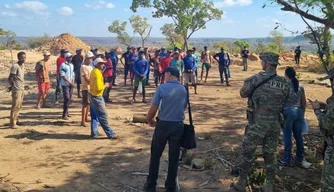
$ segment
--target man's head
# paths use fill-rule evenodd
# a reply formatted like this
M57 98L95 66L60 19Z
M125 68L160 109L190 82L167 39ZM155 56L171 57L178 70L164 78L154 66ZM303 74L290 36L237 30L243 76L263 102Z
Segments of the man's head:
M328 71L328 75L321 79L328 79L332 82L334 82L334 68L333 68Z
M144 50L145 53L149 52L148 51L148 47L145 47Z
M297 49L300 49L300 46L297 46Z
M247 50L247 46L244 46L243 49L246 50Z
M43 52L44 60L45 62L49 60L50 59L50 55L51 55L49 51L45 51Z
M136 52L136 48L134 47L132 47L131 50L134 55Z
M18 62L20 64L25 63L26 57L26 53L22 51L17 54Z
M194 54L195 53L197 49L195 48L197 47L193 47L192 49Z
M169 50L167 52L167 57L171 56L172 52L173 51Z
M143 50L142 49L141 47L137 47L137 51L138 53Z
M174 59L179 59L179 55L180 55L179 51L175 51L173 55Z
M161 52L165 52L166 50L163 46L161 49Z
M131 47L127 47L127 51L131 51Z
M186 56L191 56L193 52L191 51L193 50L187 50L186 54L188 55Z
M224 54L224 50L225 51L223 47L221 49L222 54L223 52Z
M260 53L260 58L262 62L261 63L263 70L265 70L270 67L272 67L276 68L279 63L279 55L275 53L271 52Z
M99 69L102 70L106 62L106 60L105 62L102 58L99 58L95 59L94 63L94 67Z
M94 57L94 54L90 51L88 51L85 56L85 64L88 65L91 63Z
M138 55L140 59L143 59L145 57L145 53L142 51L140 51Z
M83 54L82 53L82 49L81 48L77 48L76 50L76 54L79 55Z
M61 57L65 57L65 55L68 51L65 49L61 49L60 53Z
M204 50L207 51L208 47L206 46L204 46Z
M165 79L166 81L171 80L176 80L180 77L180 73L178 69L173 67L168 67L165 71Z
M178 47L174 47L174 52L179 51L179 48Z
M65 55L65 58L68 63L70 63L72 60L73 55L69 52L68 51Z

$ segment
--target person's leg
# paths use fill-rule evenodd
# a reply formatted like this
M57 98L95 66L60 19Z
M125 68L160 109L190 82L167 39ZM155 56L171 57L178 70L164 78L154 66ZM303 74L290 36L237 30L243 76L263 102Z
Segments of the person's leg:
M105 132L109 139L110 138L117 136L110 126L108 120L108 112L107 114L105 103L103 97L94 97L94 111L101 126Z
M49 92L50 87L50 83L49 82L45 82L43 86L44 90L42 98L42 107L48 107L46 104L47 93Z
M44 94L41 86L42 86L39 82L38 85L38 96L36 106L37 110L38 109L42 106L40 105L43 95Z
M58 104L59 102L59 98L61 89L59 76L57 76L56 79L57 83L56 84L55 99L55 103Z
M248 69L248 58L245 58L246 72Z
M206 71L205 82L207 82L207 80L210 68L208 67Z
M244 71L246 71L246 59L244 58L242 58L243 70Z
M117 64L114 64L113 67L113 74L111 82L114 87L116 84L117 70Z
M284 158L281 160L279 160L279 164L282 165L291 166L292 164L291 158L292 142L292 130L294 122L296 119L297 111L294 109L285 109L284 112L285 119L284 124L284 128L282 129L284 141Z
M88 91L86 90L82 90L82 112L81 125L84 126L85 126L85 123L87 119L87 115L88 113L87 114L88 107L87 109L88 103Z
M194 87L194 93L197 94L197 86L195 74L191 74L192 76L191 81L194 83L192 83Z
M19 107L19 93L16 91L12 91L12 104L10 116L10 126L11 128L15 128L16 124L17 115Z
M135 77L134 84L135 88L133 90L133 101L137 100L136 99L136 95L138 90L139 82L140 81L139 78Z
M196 79L195 84L199 83L198 82L198 68L196 66L195 71L195 81Z
M110 95L111 88L110 86L104 89L103 97L106 102L112 101L109 99ZM106 77L104 82L106 83L106 82L110 84L111 85L113 83L114 79L114 77Z
M96 137L99 136L98 127L99 121L97 116L96 111L98 107L98 104L96 100L94 99L95 97L90 96L91 100L90 107L91 125L91 135L92 137Z
M150 65L148 65L148 72L146 76L145 84L148 85L149 85L150 71Z
M147 178L146 185L147 190L148 189L155 189L157 182L159 171L160 159L165 148L167 141L167 137L168 135L166 134L168 130L168 123L166 123L159 121L161 122L157 122L157 124L155 128L151 144L151 152L150 157L149 174Z
M201 76L200 80L201 82L203 78L203 74L205 69L205 63L202 64Z
M79 69L78 72L77 70L75 74L76 78L77 90L77 97L79 98L83 97L81 95L81 86L80 88L81 84L80 71Z
M322 186L321 187L321 192L330 192L334 191L334 171L334 165L333 160L334 162L334 156L333 151L330 151L328 147L327 150L325 152L324 164L322 172L321 181Z
M124 86L126 86L127 77L129 72L129 67L130 66L126 65L124 67Z
M224 82L223 75L223 69L225 68L219 65L219 71L221 84L225 83Z
M143 81L142 79L142 92L143 98L142 102L145 103L146 101L145 97L146 95L146 90L145 92L146 88L145 90L146 85L146 81L147 82L145 78Z
M292 128L293 135L295 139L296 143L296 155L297 159L295 159L299 162L302 162L304 159L304 147L302 131L302 124L304 120L303 116L303 112L302 109L298 109L297 114L296 120L295 120L293 125Z
M228 73L227 72L228 68L226 67L224 67L223 70L224 76L225 74L226 85L230 86L228 85L230 85L229 82Z
M67 118L68 116L68 110L70 99L70 88L67 86L62 86L63 92L63 99L64 97L63 106L63 112L62 116L63 118Z
M165 183L165 187L167 191L174 191L176 188L176 180L177 176L179 159L180 151L180 143L183 132L183 123L170 123L171 125L172 126L168 128L173 132L170 133L172 133L168 138L169 151L168 154L168 172L167 179Z

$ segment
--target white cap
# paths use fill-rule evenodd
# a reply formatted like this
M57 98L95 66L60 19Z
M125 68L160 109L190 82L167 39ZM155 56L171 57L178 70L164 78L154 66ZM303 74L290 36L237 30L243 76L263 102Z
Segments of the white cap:
M91 51L89 51L87 52L85 57L87 58L91 58L95 56L94 55Z
M73 57L71 56L73 55L69 52L66 52L68 53L65 53L65 58Z
M106 63L106 61L105 61L101 58L97 58L96 60L95 58L94 65L95 66L100 63Z

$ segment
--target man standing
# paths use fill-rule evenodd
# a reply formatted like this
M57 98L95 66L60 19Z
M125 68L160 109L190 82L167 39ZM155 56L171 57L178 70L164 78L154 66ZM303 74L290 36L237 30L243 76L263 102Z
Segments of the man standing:
M75 79L75 81L77 85L77 94L78 98L82 98L80 88L81 84L80 69L83 61L82 50L81 48L77 48L76 51L76 55L74 55L72 59L72 63L74 67Z
M92 62L94 56L92 52L90 51L86 53L85 59L83 65L82 65L80 70L80 74L82 85L82 115L81 126L86 127L86 122L88 122L89 101L88 95L90 88L89 86L90 82L90 74L93 69L91 66L91 62Z
M135 87L133 91L133 102L137 101L136 100L136 95L140 82L142 85L142 90L143 98L142 102L144 103L146 102L145 97L145 90L146 80L146 76L148 72L148 67L149 63L148 62L144 57L145 56L143 51L142 50L139 54L139 58L134 64L133 69L135 76L135 81L134 85Z
M147 115L147 121L150 126L155 126L154 134L152 139L149 172L145 186L145 190L148 192L157 192L156 188L159 170L160 159L164 150L165 146L168 140L169 147L168 170L167 179L165 183L166 192L173 192L177 191L176 180L177 175L180 150L180 143L184 127L183 121L185 117L184 112L187 105L187 92L185 88L178 80L180 72L175 68L170 67L166 69L165 74L166 83L158 87L154 95L152 104ZM154 121L154 117L159 109L157 122Z
M243 71L247 71L248 69L248 62L249 52L246 46L244 46L243 50L241 52L242 60L244 69L243 70Z
M192 55L192 50L188 50L187 53L186 58L185 56L183 60L184 64L184 83L185 85L189 85L190 80L192 82L190 83L194 86L195 94L197 94L197 86L195 78L194 70L195 66L195 59Z
M166 49L163 47L162 46L160 53L159 54L159 58L160 60L165 57L167 56Z
M290 86L284 77L277 76L277 67L279 58L278 54L268 52L260 55L262 68L264 71L250 77L245 80L240 92L242 98L248 98L248 107L247 114L248 122L242 144L242 152L240 168L240 176L238 182L231 185L230 192L245 191L247 184L248 173L252 163L253 155L258 145L262 145L263 154L265 163L266 179L264 186L264 192L273 192L273 187L277 170L276 149L278 144L281 126L283 119L281 118L285 102L288 97L290 89Z
M112 67L113 73L112 84L113 86L117 86L116 83L117 69L117 65L119 60L118 56L116 52L116 49L112 49L110 54L110 58L112 62Z
M333 95L327 99L326 103L316 101L311 103L320 125L320 130L325 137L325 142L326 140L327 146L324 156L324 164L322 173L321 184L322 182L321 192L330 192L334 191L334 154L334 97ZM328 73L328 75L323 79L329 79L333 86L334 80L334 67Z
M224 48L221 48L221 52L214 55L213 57L219 64L219 70L221 83L223 84L224 82L223 74L225 75L226 85L228 86L232 86L229 84L228 73L228 69L230 62L230 58L228 53L225 53ZM219 60L217 59L218 57L219 59Z
M195 59L195 64L194 73L196 78L196 82L195 82L197 85L198 81L198 68L200 60L200 58L198 54L196 52L197 48L196 50L196 47L194 47L192 48L193 52L193 56Z
M300 46L297 46L295 50L295 62L298 67L299 65L300 60L301 52Z
M120 59L120 61L124 66L124 86L126 86L127 77L130 70L129 60L129 56L131 48L129 47L127 47L127 51L124 53L122 55ZM124 59L124 63L123 61L122 59Z
M104 83L109 83L111 85L114 80L114 76L115 74L113 68L114 70L114 63L112 61L111 54L107 52L105 54L106 62L104 66L103 75L104 79ZM112 86L105 88L103 95L104 101L107 103L111 103L112 101L109 97L110 95L111 87Z
M17 54L18 62L13 64L10 69L10 73L8 79L8 80L12 94L12 104L10 116L10 127L14 129L20 124L18 116L19 116L19 111L21 107L23 102L24 92L24 64L26 59L26 55L25 52L20 52Z
M167 55L161 59L160 60L160 67L161 71L160 72L162 75L161 80L161 84L163 84L165 82L164 75L165 70L169 67L170 62L173 58L171 57L171 53L172 53L169 49L167 52Z
M133 67L134 63L138 60L139 57L136 51L136 48L134 47L131 48L132 52L131 52L128 57L129 59L129 66L130 72L131 86L133 89L133 84L134 74Z
M39 91L36 108L39 109L41 108L40 103L42 99L42 107L47 107L46 104L46 97L48 92L50 88L50 80L49 76L50 68L50 52L46 51L43 53L44 59L37 62L35 67L37 84L38 84L38 93Z
M144 50L145 58L148 62L149 61L151 60L151 56L149 52L148 47L145 47ZM150 65L148 65L148 72L146 78L146 85L151 85L149 84L150 70Z
M69 52L65 49L61 49L60 54L61 55L57 58L56 62L57 68L56 67L57 83L55 95L55 104L59 104L59 98L61 90L60 79L61 81L60 74L60 66L66 61L65 57L65 53Z
M204 83L205 82L206 84L208 76L209 72L209 71L211 67L212 60L210 52L207 47L208 46L204 46L204 50L201 54L202 64L203 62L202 66L201 77L201 82L203 77L203 73L205 70L206 74L205 79Z
M68 51L65 55L66 61L61 65L60 70L60 76L61 78L60 83L62 87L64 100L63 107L63 112L62 117L64 120L68 120L69 116L70 117L68 112L71 99L72 99L72 95L73 91L75 77L74 68L73 64L71 63L72 59L72 54L69 52Z
M182 82L183 82L182 73L183 75L184 69L184 63L182 59L180 59L179 52L177 51L173 54L173 58L170 62L169 67L172 67L178 69L179 73L180 73L179 77L180 77L179 81Z
M110 86L110 84L108 83L104 83L102 72L101 72L106 61L105 61L101 58L97 58L94 62L95 67L92 71L90 77L90 100L91 128L91 135L93 138L97 138L99 136L98 127L99 122L101 126L109 139L117 139L118 137L115 133L111 128L108 121L108 115L103 97L102 97L104 89Z

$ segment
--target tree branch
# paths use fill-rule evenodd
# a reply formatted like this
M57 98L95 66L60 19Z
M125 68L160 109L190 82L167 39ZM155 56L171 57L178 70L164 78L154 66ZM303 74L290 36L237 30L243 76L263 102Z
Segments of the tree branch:
M208 19L208 20L203 23L203 24L196 28L192 29L191 33L188 35L187 39L189 39L193 33L194 33L199 30L206 25L206 23L212 20L213 19Z

